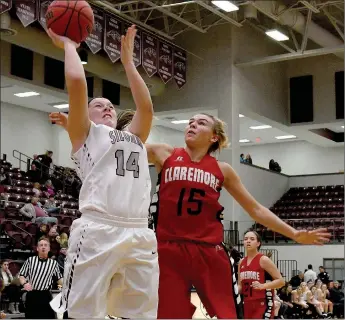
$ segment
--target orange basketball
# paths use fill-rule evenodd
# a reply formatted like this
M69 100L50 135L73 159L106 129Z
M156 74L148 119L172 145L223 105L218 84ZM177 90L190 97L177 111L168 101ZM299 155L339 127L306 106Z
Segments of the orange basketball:
M69 0L62 1L54 0L49 6L46 13L47 29L51 28L55 33L62 36L66 36L78 44L85 40L92 31L94 23L94 17L92 9L88 3L88 2L82 0L74 1L67 1Z

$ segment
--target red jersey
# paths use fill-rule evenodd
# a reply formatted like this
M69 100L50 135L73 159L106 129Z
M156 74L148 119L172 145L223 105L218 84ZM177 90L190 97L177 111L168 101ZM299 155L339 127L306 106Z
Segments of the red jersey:
M161 173L159 174L157 186L157 194L153 196L150 210L155 218L156 231L158 240L172 241L185 240L200 242L218 245L223 242L223 226L221 222L221 215L224 208L218 202L224 178L217 161L214 157L207 155L199 162L193 162L184 148L176 148L168 159L164 163Z
M252 288L252 283L256 281L260 283L266 283L268 277L266 272L260 265L260 260L263 255L264 254L258 253L252 260L248 266L247 264L248 258L246 257L242 260L240 268L240 274L242 289L242 293L244 298L244 302L248 301L255 300L263 299L272 301L273 299L274 290L260 290Z

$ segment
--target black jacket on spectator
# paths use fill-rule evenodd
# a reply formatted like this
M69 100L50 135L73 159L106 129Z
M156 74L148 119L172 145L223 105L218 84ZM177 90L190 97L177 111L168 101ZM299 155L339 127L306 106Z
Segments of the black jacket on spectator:
M290 283L293 288L295 288L299 286L300 286L301 282L302 284L302 279L297 275L293 277L292 277L289 283Z
M344 293L338 288L330 288L329 290L330 296L330 300L334 303L343 303L344 301Z
M328 284L329 282L329 274L326 272L320 272L318 275L318 279L320 279L321 280L323 284Z
M280 299L285 302L291 302L291 293L281 292L279 295Z

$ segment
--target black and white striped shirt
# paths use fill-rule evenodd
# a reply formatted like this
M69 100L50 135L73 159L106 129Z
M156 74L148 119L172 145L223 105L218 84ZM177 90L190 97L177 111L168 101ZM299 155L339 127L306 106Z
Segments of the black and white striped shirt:
M25 277L32 286L32 290L50 290L54 280L56 281L62 278L62 276L58 265L56 261L49 258L47 259L41 259L37 256L32 256L27 259L20 270L19 275Z

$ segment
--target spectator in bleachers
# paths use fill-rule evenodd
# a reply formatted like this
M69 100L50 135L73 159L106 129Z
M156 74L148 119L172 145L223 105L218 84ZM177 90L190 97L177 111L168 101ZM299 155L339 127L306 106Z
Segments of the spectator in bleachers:
M269 169L276 172L280 173L281 172L281 168L279 164L278 163L273 160L275 159L271 159L269 162Z
M47 180L45 184L46 191L48 194L48 196L54 196L55 194L54 186L53 185L51 180Z
M39 197L37 198L41 197L42 193L42 191L40 189L41 187L39 183L37 182L36 181L33 185L33 189L32 190L34 193L35 197Z
M47 180L49 178L50 172L49 172L52 162L53 151L47 151L46 153L38 156L37 159L43 166L42 167L42 178L43 180Z
M297 276L292 277L289 283L290 283L293 289L295 289L300 286L304 279L304 274L303 272L299 272Z
M47 212L38 205L38 200L40 200L36 197L33 197L30 203L25 204L20 210L20 213L31 220L32 222L47 224L52 223L57 224L57 220L58 221L56 217L50 217Z
M27 174L32 182L36 182L40 181L41 177L41 173L38 169L36 165L33 163L32 162L31 168L28 172L27 170Z
M67 247L64 246L60 248L60 251L58 256L56 260L59 266L61 274L64 274L64 267L66 256L67 251Z
M240 156L240 163L244 163L245 162L245 158L243 152Z
M251 164L252 164L252 159L250 155L251 154L247 154L245 160L246 163Z
M317 277L319 279L325 284L328 285L329 281L329 274L326 272L324 267L320 265L319 270L320 271Z
M43 223L39 226L39 230L38 228L36 235L36 239L39 239L43 237L47 237L49 229L48 225Z
M19 283L17 278L13 277L10 270L9 269L9 260L5 260L1 262L1 270L0 277L3 281L5 287L2 293L6 295L9 300L9 307L8 311L12 314L16 314L20 313L19 310L19 306L21 295L20 283Z
M59 243L61 248L67 248L68 244L68 236L67 234L63 232L64 233L62 233L56 237L56 241Z
M11 180L9 176L5 171L3 167L1 167L0 170L0 184L3 185L9 185L11 184Z
M292 290L292 286L289 284L286 285L286 286L282 288L280 294L279 292L279 297L281 301L282 301L284 306L286 306L285 310L282 311L283 315L282 313L283 317L286 314L288 316L292 315L293 304L292 303L292 294L291 296Z
M312 281L314 284L317 279L317 276L315 271L313 271L313 268L311 264L308 265L308 269L304 274L304 282L307 283L310 281Z
M311 290L308 289L307 293L306 291L307 302L309 307L309 311L314 315L315 313L322 317L323 313L324 313L323 304L319 301L317 300L315 295L317 290L315 286L311 288L313 289Z
M55 202L54 197L53 195L50 195L48 201L47 199L43 207L48 213L56 213L60 211L60 207L57 207Z

